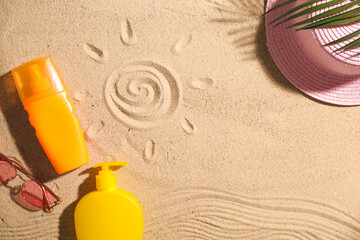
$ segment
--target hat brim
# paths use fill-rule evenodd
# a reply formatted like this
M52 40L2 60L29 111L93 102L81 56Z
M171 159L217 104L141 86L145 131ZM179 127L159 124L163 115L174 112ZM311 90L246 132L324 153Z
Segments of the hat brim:
M323 46L321 42L330 42L332 39L325 39L331 35L321 32L325 34L316 33L312 30L305 30L296 32L294 28L286 29L286 27L296 22L308 18L305 15L302 19L290 20L290 21L275 27L270 22L296 5L300 4L298 0L294 3L270 12L265 17L267 44L269 50L276 64L288 80L300 90L312 97L325 102L341 105L360 105L360 66L357 61L356 56L351 59L355 64L348 61L344 61L340 58L335 56ZM282 1L276 0L267 0L266 11L277 5ZM331 29L335 33L338 29ZM321 36L321 40L317 39Z

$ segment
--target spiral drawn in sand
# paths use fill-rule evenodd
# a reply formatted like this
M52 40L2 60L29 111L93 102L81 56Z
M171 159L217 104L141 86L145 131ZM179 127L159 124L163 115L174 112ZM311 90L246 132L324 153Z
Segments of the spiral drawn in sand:
M163 196L163 203L153 211L149 213L150 218L145 224L145 233L146 239L156 239L160 240L175 239L195 239L212 240L227 239L260 240L296 239L301 240L360 240L360 221L345 212L330 206L310 200L281 198L251 198L231 193L204 188L187 188L173 191L167 196Z
M165 120L170 118L177 110L181 101L181 86L175 74L160 64L151 61L145 60L143 61L136 61L127 63L115 70L108 79L105 85L105 97L108 108L115 118L119 120L129 127L141 129L154 127Z
M358 21L353 23L339 26L337 27L331 27L314 29L315 36L319 41L323 45L324 45L353 33L358 30L360 30L360 24ZM360 47L355 47L345 51L334 51L359 38L359 36L356 36L351 39L343 42L325 47L326 50L333 56L337 58L342 61L352 64L356 65L360 65ZM332 9L341 5L348 4L353 0L348 0L339 4L320 10L316 13L312 14L315 15L320 14L327 10ZM360 8L359 4L349 9L350 10L357 8ZM330 0L326 0L319 3L320 4Z

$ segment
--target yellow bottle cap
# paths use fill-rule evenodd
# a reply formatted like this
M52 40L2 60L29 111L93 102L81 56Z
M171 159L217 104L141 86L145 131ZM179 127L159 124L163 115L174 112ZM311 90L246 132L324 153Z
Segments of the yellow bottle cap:
M126 162L115 161L111 162L107 162L98 164L93 166L93 168L96 168L101 167L102 169L100 170L98 175L96 175L96 186L97 190L115 190L117 186L116 175L109 168L109 167L116 166L125 166L129 163Z
M43 98L60 92L65 91L65 87L61 78L55 66L55 65L50 57L45 57L37 59L28 62L12 70L12 74L14 78L15 84L21 99L24 105L29 103Z

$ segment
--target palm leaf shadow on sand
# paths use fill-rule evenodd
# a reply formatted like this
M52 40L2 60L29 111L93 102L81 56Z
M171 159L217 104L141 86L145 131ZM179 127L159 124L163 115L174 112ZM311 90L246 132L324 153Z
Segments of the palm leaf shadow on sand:
M224 4L216 3L211 4L219 11L222 16L218 18L213 18L212 22L223 24L229 27L228 34L231 37L233 46L239 50L242 56L242 60L252 60L256 58L256 31L259 25L259 21L262 17L264 6L261 2L263 0L228 0L223 3Z
M265 20L263 15L266 2L266 0L200 0L218 10L221 15L220 17L212 18L211 22L222 24L229 28L227 35L231 37L233 46L238 50L242 61L251 61L256 60L260 61L262 67L274 83L289 91L294 91L300 93L300 91L289 82L277 67L267 48L266 41Z

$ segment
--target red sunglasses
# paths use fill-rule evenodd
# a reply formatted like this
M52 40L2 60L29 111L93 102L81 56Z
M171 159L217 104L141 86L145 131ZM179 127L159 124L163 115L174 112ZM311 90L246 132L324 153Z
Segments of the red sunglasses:
M12 180L18 175L24 182L21 187L21 195L24 200L34 206L38 208L45 208L45 211L49 212L53 212L53 207L60 203L61 199L45 185L38 180L29 173L19 162L12 158L7 157L0 153L0 183L6 183ZM18 170L28 177L31 180L24 180L21 176L17 174L17 170Z

